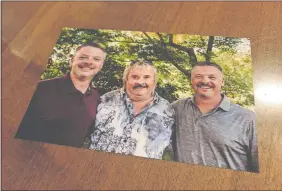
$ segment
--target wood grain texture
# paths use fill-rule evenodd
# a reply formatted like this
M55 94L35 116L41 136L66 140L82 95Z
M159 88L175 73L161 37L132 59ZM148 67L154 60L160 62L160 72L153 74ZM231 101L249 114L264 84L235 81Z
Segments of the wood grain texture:
M2 137L2 189L56 189L126 189L130 190L139 189L233 189L274 189L278 190L282 189L282 107L281 103L272 104L256 98L256 105L260 168L261 172L258 174L208 167L118 155L36 142L13 139L45 65L62 27L71 27L95 29L107 29L149 31L209 35L218 35L251 38L253 68L254 72L254 85L255 89L270 85L281 87L282 75L282 2L276 2L132 2L2 2Z

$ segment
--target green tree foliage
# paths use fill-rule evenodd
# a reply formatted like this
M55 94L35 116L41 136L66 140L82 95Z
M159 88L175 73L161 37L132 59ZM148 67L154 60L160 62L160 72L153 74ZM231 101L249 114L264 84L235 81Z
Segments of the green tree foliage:
M225 85L223 90L232 101L246 107L252 108L254 104L252 70L250 52L248 49L240 49L240 46L249 40L237 38L213 36L205 36L181 34L171 34L147 32L131 31L100 30L85 29L63 28L58 40L51 54L47 64L45 72L42 74L41 79L46 79L61 76L70 71L69 60L74 50L78 45L87 41L94 41L104 46L108 54L103 68L93 80L95 84L99 87L101 95L112 90L122 87L122 75L125 68L132 60L141 59L152 60L158 71L158 84L156 91L164 98L171 102L181 98L191 96L193 93L190 83L191 71L192 66L198 61L213 61L221 65L224 71Z

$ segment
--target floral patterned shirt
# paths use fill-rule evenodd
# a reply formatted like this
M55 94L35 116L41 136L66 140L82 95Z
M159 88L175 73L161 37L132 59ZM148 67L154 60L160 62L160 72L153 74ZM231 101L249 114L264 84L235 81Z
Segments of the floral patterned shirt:
M124 154L158 159L162 159L162 156L165 149L170 143L170 139L172 132L172 127L174 123L174 112L168 101L159 96L156 92L151 103L141 111L138 115L134 116L133 111L133 104L127 94L121 89L104 94L101 98L101 102L98 107L98 112L96 118L94 131L91 136L91 140L92 142L89 148L90 149Z

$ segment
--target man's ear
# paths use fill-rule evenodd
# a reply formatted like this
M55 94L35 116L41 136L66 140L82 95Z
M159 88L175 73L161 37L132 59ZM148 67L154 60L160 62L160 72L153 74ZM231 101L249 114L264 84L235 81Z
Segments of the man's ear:
M69 64L70 68L71 67L74 57L73 55L70 55Z

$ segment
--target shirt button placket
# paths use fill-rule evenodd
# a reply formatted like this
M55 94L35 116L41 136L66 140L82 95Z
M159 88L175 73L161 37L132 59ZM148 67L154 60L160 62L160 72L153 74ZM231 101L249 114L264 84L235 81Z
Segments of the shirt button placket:
M195 138L193 150L193 154L195 158L195 160L198 160L193 162L198 162L199 160L198 158L199 154L198 152L200 148L199 149L200 145L200 141L199 139L200 133L199 126L200 120L201 122L202 115L199 109L197 107L195 114L195 122L194 127L195 133L194 138Z

